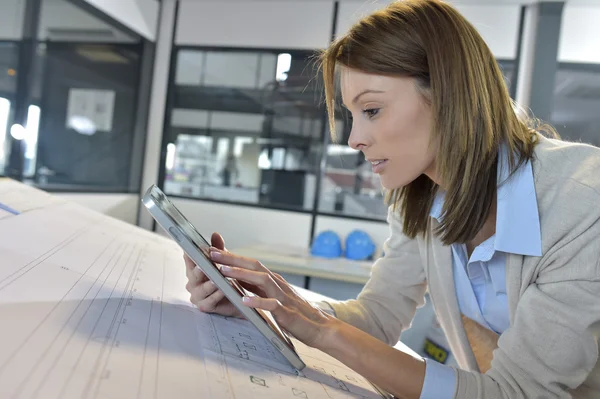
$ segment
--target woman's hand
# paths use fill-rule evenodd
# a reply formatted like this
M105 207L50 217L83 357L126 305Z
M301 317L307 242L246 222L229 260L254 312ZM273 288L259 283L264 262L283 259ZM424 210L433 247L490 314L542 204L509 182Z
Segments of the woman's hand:
M244 297L244 303L250 307L270 311L275 319L282 328L307 345L317 347L334 329L336 319L317 308L296 293L292 287L279 275L270 271L258 261L234 255L216 246L211 249L211 258L217 263L222 265L221 271L224 276L237 279L240 283L256 288L248 290L259 296Z
M290 285L279 275L270 271L258 261L234 255L226 251L221 247L215 246L210 252L212 260L222 265L221 272L227 277L234 278L247 287L255 287L246 289L260 296L245 297L244 303L250 307L270 311L280 326L296 338L309 346L315 347L334 357L378 386L398 397L411 398L418 398L422 389L425 373L425 364L422 359L416 358L397 350L372 336L320 310L298 295Z
M191 294L190 301L202 312L219 314L224 316L243 317L237 309L224 295L216 286L195 264L188 256L184 254L184 258L186 267L186 275L188 279L186 286L186 290ZM212 247L225 250L224 241L221 235L217 233L213 233L211 240ZM250 290L257 289L254 287L244 287Z

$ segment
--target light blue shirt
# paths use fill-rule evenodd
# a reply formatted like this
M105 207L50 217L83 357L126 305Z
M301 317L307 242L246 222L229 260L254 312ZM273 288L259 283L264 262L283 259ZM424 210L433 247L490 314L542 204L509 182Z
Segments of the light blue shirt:
M531 162L524 163L509 179L508 157L502 149L499 158L497 200L496 233L474 249L469 259L464 244L451 244L454 279L459 308L463 314L487 328L499 334L503 333L509 326L509 317L506 288L506 254L518 254L528 256L541 256L541 235L538 210ZM451 399L455 391L456 379L454 368L427 359L424 384L420 399ZM443 218L442 207L444 200L444 192L439 192L435 199L429 215L439 221Z

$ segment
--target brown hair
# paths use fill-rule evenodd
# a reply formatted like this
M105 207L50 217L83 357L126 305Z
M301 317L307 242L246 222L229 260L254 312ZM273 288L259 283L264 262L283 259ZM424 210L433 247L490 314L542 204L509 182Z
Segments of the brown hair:
M520 165L532 157L535 140L534 130L516 112L505 83L503 75L494 57L479 33L455 8L440 0L406 0L397 1L361 20L320 55L320 65L322 72L331 132L335 135L335 95L336 67L340 65L365 72L383 75L412 77L432 108L433 120L432 138L440 143L436 156L437 174L447 190L442 211L443 219L437 232L445 244L468 241L478 233L486 220L496 194L497 182L498 152L502 143L506 145L512 172ZM427 176L422 175L408 185L386 193L386 201L402 214L404 234L412 238L425 233L428 226L430 209L438 188Z

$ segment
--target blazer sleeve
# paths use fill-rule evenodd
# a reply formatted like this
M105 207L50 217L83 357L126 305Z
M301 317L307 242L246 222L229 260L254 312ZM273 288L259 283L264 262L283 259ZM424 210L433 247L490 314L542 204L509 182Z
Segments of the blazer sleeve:
M394 345L398 342L401 332L409 327L417 308L424 304L424 296L426 288L425 277L417 240L411 239L403 234L402 223L397 213L393 212L390 207L388 214L388 223L390 227L390 234L383 246L384 256L378 259L372 267L370 277L357 299L340 302L329 302L334 310L336 317L360 329L390 345Z
M515 311L512 325L500 337L497 348L494 352L490 370L485 375L457 369L457 386L455 398L508 398L512 399L551 398L572 398L573 391L580 390L580 396L586 388L583 384L591 375L598 361L598 345L600 337L600 220L595 220L585 226L576 226L577 231L574 238L551 247L543 257L535 283L529 285L521 295Z

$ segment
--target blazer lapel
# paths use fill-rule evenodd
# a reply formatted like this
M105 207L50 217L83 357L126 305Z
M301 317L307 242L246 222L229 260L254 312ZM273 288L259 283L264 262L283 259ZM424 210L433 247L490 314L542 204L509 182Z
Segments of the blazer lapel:
M474 371L478 371L477 363L466 334L458 304L454 279L451 247L443 245L432 233L437 226L437 221L432 217L429 230L425 239L427 244L425 267L427 274L430 295L440 324L445 332L450 343L458 343L451 348L453 354L461 367Z
M524 258L522 255L512 254L508 254L506 260L506 286L508 305L509 317L509 321L511 325L513 324L516 310L519 299L523 293L522 291L523 287L522 283L523 275L523 264Z

